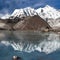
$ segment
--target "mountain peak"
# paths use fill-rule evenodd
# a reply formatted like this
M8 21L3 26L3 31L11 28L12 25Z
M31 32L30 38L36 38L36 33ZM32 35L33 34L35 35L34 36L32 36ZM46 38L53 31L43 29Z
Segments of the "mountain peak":
M47 4L44 8L44 9L51 10L57 10L55 8L48 5Z
M52 7L48 5L47 5L43 8L39 8L36 10L40 17L45 18L43 19L48 18L56 19L60 17L60 12L53 7ZM42 11L43 9L43 13Z
M49 5L44 6L48 8L52 6Z

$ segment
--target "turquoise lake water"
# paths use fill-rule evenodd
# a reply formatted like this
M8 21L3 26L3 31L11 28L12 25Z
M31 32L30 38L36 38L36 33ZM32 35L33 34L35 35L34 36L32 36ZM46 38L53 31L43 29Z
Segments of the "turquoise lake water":
M15 56L13 55L18 56L22 58L22 60L60 60L60 34L55 33L51 32L46 33L38 32L27 32L13 31L0 31L0 60L12 60L12 57Z

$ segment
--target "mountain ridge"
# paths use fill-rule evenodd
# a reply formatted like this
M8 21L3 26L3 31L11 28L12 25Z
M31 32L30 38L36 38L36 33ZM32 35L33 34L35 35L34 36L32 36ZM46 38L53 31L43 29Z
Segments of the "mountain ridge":
M10 15L10 17L7 18L8 20L12 20L10 22L15 22L15 23L18 22L21 19L21 20L24 20L24 18L26 18L30 16L30 17L32 17L36 15L40 16L43 20L45 20L53 29L56 29L58 27L58 28L60 28L60 12L59 12L60 11L54 8L54 7L51 7L51 6L47 5L44 7L42 8L35 9L30 7L27 7L22 9L15 9L14 12ZM15 21L17 21L15 22ZM6 19L5 19L6 20ZM57 25L58 24L58 25ZM57 26L57 27L56 27Z
M60 12L56 9L55 8L48 5L44 6L46 7L36 9L29 7L28 7L21 9L15 9L13 13L10 15L16 17L16 16L21 18L22 17L31 16L38 15L44 19L49 18L51 18L56 19L60 17ZM41 11L42 9L43 11L44 12Z
M8 19L8 18L13 16L13 18L18 17L20 18L30 16L38 15L45 20L47 19L45 18L52 19L50 18L55 19L56 19L60 18L60 10L55 9L55 8L48 5L46 5L46 6L42 8L43 7L41 7L37 9L36 9L29 7L19 9L15 9L13 13L9 15L10 14L6 14L6 15L1 17L1 19ZM42 10L43 10L43 11L42 12Z

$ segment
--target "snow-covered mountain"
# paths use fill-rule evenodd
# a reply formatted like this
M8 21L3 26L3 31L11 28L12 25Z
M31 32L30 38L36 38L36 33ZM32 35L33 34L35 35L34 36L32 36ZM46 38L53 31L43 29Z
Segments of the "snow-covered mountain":
M48 5L44 6L46 7L36 9L29 7L28 7L21 9L15 9L13 13L10 15L13 16L15 18L16 17L20 17L18 18L30 16L38 15L44 19L48 18L49 19L55 19L60 18L60 11ZM10 17L6 15L6 16L1 17L5 19L7 16L7 18Z
M14 19L16 17L20 18L30 16L39 15L42 19L46 20L51 27L55 27L58 26L59 28L60 24L60 10L55 9L55 8L48 5L44 6L46 7L36 9L29 7L28 7L21 9L15 9L13 13L9 16L7 15L1 18L5 18L3 19L11 17L10 18L12 17ZM58 24L58 25L57 26L57 24Z
M48 5L44 6L46 7L36 9L29 7L22 9L15 9L13 13L10 15L14 17L18 17L22 18L20 17L32 16L37 15L37 14L44 19L49 18L47 19L52 19L50 18L55 19L60 18L60 12L54 8Z
M22 18L20 17L32 16L37 15L37 12L33 9L35 8L28 7L27 8L21 9L15 9L11 16L15 17L19 17Z
M52 19L50 18L55 19L56 19L60 17L60 12L54 8L48 5L47 5L43 8L38 8L36 11L40 17L44 18L45 19L47 18Z
M49 25L54 29L59 28L60 26L60 25L56 25L59 24L60 24L60 14L59 10L55 9L55 8L48 5L47 5L43 8L38 8L36 11L40 17L41 17L48 22Z

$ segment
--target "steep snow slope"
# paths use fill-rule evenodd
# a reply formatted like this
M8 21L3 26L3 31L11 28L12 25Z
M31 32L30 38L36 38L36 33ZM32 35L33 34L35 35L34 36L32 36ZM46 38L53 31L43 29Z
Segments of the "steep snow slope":
M39 14L38 15L45 19L48 18L56 19L60 17L60 12L54 8L48 5L47 5L43 8L39 8L35 11Z

